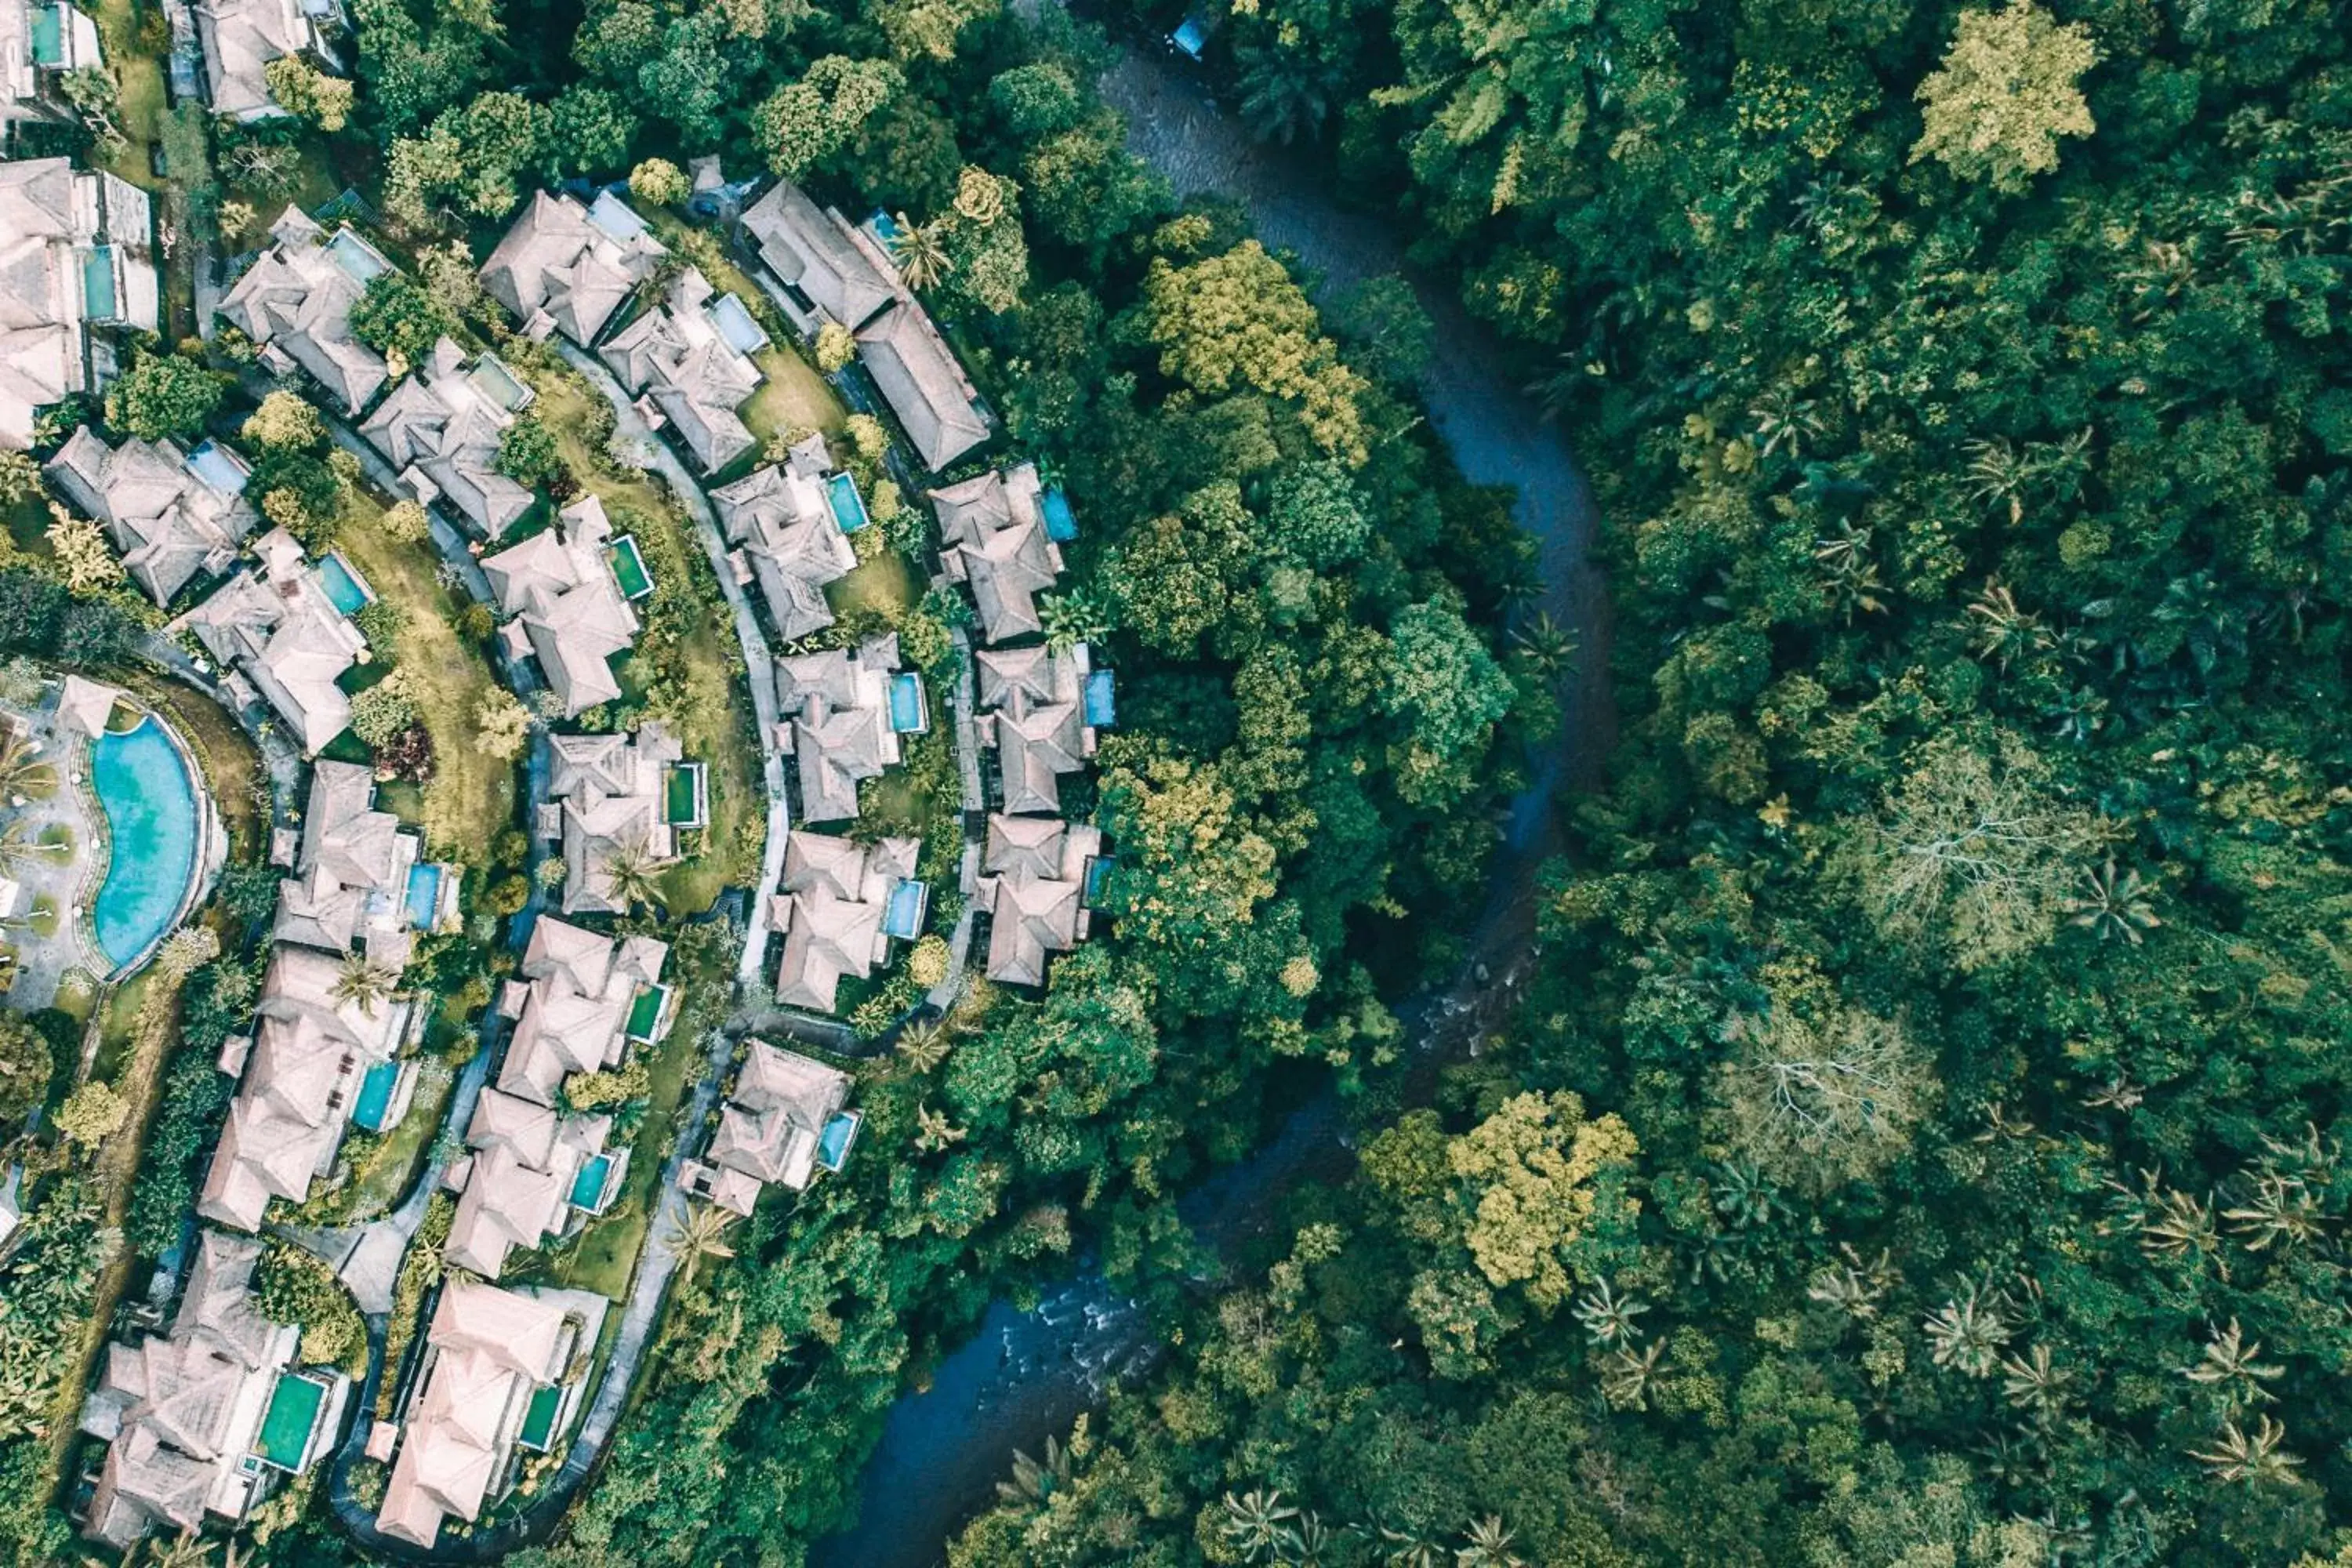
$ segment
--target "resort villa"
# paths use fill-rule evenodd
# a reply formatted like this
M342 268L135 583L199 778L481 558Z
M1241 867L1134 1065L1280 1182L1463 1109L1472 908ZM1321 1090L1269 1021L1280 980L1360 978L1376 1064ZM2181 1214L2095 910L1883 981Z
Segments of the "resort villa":
M940 531L940 562L947 577L967 584L977 608L984 640L995 644L1043 633L1043 626L1035 596L1052 587L1062 566L1062 555L1047 527L1039 477L1034 464L1024 463L1010 470L995 470L930 492Z
M899 651L895 632L869 637L853 649L833 649L781 658L776 661L781 742L791 749L799 786L801 822L853 820L859 813L857 784L901 761L901 734L927 729L929 718L919 675L898 671Z
M572 197L539 191L479 270L482 288L520 321L526 336L540 342L557 332L579 347L591 348L635 289L647 279L667 252L636 214L611 192L601 192L585 208Z
M978 743L998 754L1002 809L1012 814L1056 815L1059 811L1058 777L1081 771L1097 748L1097 731L1087 712L1087 683L1092 671L1089 648L1083 641L1066 652L1042 645L980 650L975 656L979 713L973 724Z
M233 671L223 685L241 707L263 699L289 726L305 755L314 755L350 725L352 700L339 682L367 653L367 643L349 616L365 602L349 571L332 557L317 568L305 562L300 547L284 529L273 528L254 543L260 570L239 573L166 629L192 632L216 661Z
M629 321L601 351L602 360L630 392L638 395L637 410L651 426L672 426L701 471L717 473L753 448L755 440L736 412L758 387L763 376L747 355L767 345L768 339L739 299L717 292L699 268L688 268L671 281L663 302Z
M835 1012L838 984L845 976L863 980L887 963L893 940L911 940L920 933L929 890L915 876L920 842L910 837L887 837L872 845L794 828L788 836L780 889L772 904L772 923L784 939L775 995L780 1005Z
M391 262L358 232L344 225L330 235L297 207L289 206L269 230L275 243L234 283L221 301L217 312L257 345L263 367L281 376L300 369L318 383L334 406L346 416L358 416L391 379L386 361L351 333L350 316L370 280L393 269Z
M746 1055L705 1156L685 1163L680 1178L683 1190L748 1217L765 1186L779 1184L796 1192L806 1189L818 1170L840 1171L862 1124L860 1113L845 1109L852 1082L848 1075L799 1053L782 1050L757 1038L746 1041Z
M370 1436L369 1453L394 1460L376 1524L386 1534L431 1549L446 1518L476 1521L485 1507L511 1490L521 1454L551 1451L569 1430L582 1402L584 1372L609 1302L582 1291L505 1289L453 1276L443 1285L425 1338L423 1358L398 1423L379 1423Z
M709 492L733 551L731 562L739 583L756 584L779 637L787 643L808 636L835 621L824 587L852 572L857 563L844 511L860 527L867 521L849 475L829 473L822 437L812 437L793 447L787 464L761 466L741 479ZM849 490L845 508L842 487Z
M252 1277L262 1248L257 1240L205 1230L169 1331L108 1345L104 1367L80 1414L80 1430L108 1444L83 1524L85 1536L127 1552L155 1530L173 1535L198 1530L210 1515L234 1527L286 1477L305 1475L325 1453L339 1425L350 1382L339 1370L299 1367L299 1329L268 1321L252 1297Z
M611 1118L601 1114L571 1114L488 1087L478 1100L466 1136L469 1152L452 1165L444 1183L460 1194L444 1253L446 1261L493 1281L499 1278L511 1248L533 1249L577 1231L617 1193L627 1168L628 1149L606 1152Z
M196 1206L201 1216L242 1231L258 1230L272 1197L300 1205L309 1197L313 1181L331 1172L348 1124L357 1121L375 1131L396 1124L412 1090L415 1065L395 1060L422 1030L425 1011L414 999L390 992L398 977L386 967L376 972L382 986L359 991L350 982L357 962L288 942L275 946L261 988L253 1035L230 1037L218 1059L221 1071L243 1077Z
M169 440L152 443L131 437L111 448L89 426L80 426L45 467L51 486L59 496L105 529L131 579L158 606L165 606L198 574L216 576L229 570L257 518L242 495L248 469L231 449L207 440L189 454Z
M514 1022L497 1083L506 1094L545 1107L555 1107L562 1083L571 1074L608 1069L621 1066L633 1044L656 1044L666 1034L674 1016L670 989L659 979L669 952L667 944L645 935L612 939L545 915L535 921L520 969L521 978L506 981L499 1000L501 1015Z
M914 295L903 286L886 248L875 233L852 226L835 209L821 209L792 181L780 181L742 214L742 225L763 265L779 283L778 300L804 331L830 320L854 331L861 362L929 470L941 469L990 437L989 426L963 369Z
M616 556L636 563L634 540L615 541L602 502L592 494L564 508L552 526L481 562L501 612L511 617L500 633L510 657L534 657L568 718L622 694L610 660L632 647L640 620L616 575Z
M459 922L458 887L462 867L423 861L422 836L374 805L376 783L371 767L322 759L315 764L301 831L279 829L272 854L296 874L281 882L272 939L345 954L356 950L396 971L405 966L415 933L454 930Z
M22 121L64 121L71 119L72 110L53 95L57 79L72 70L102 67L100 39L93 18L65 0L0 0L0 134Z
M614 867L633 858L647 868L676 860L678 830L704 827L708 821L707 768L683 762L679 744L658 721L646 721L632 735L551 735L553 766L538 822L541 837L561 841L565 875L562 909L565 914L625 912L626 900L614 887Z
M152 254L152 216L147 194L111 174L75 170L67 158L56 157L0 163L0 448L24 450L32 444L37 411L79 393L100 391L117 369L114 346L91 329L112 326L153 332L160 323L159 283Z
M647 937L608 938L543 915L534 924L519 980L508 981L500 1000L501 1014L515 1022L496 1085L482 1091L467 1131L467 1154L449 1167L443 1184L460 1194L444 1254L448 1262L492 1280L499 1277L510 1250L537 1248L578 1230L618 1194L629 1161L626 1148L608 1151L609 1117L562 1111L562 1088L571 1076L621 1067L634 1045L655 1043L666 1033L673 1013L661 975L667 946Z
M278 58L301 57L315 68L339 65L321 30L322 21L340 13L333 0L194 0L193 14L203 57L211 105L215 114L244 122L284 115L290 111L278 101L268 80L267 67Z
M528 387L493 354L485 353L470 368L459 345L444 335L423 364L392 391L361 427L361 433L393 466L408 492L422 505L443 500L480 535L498 540L530 510L534 492L497 468L502 435L532 396Z
M1055 819L993 814L988 819L980 880L974 893L973 907L992 915L985 973L993 980L1034 986L1044 984L1049 954L1071 950L1087 935L1091 921L1088 895L1102 846L1100 830L1089 825L1070 825Z

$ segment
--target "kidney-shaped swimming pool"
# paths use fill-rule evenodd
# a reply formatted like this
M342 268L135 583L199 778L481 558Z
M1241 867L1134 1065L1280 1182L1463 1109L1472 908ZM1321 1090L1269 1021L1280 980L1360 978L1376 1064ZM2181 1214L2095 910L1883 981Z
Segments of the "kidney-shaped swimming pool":
M173 923L197 865L201 824L196 785L181 753L156 718L149 714L128 731L105 733L90 744L93 784L109 826L111 858L92 912L99 947L116 971L142 957Z

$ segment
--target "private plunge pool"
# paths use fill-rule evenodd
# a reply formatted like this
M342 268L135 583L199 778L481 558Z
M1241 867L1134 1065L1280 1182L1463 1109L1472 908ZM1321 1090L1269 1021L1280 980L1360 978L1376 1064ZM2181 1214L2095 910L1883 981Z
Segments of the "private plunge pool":
M117 972L142 958L175 922L196 870L202 827L196 784L181 752L157 719L148 714L127 731L109 731L90 743L93 786L108 823L110 847L108 869L93 907L93 921L99 947Z

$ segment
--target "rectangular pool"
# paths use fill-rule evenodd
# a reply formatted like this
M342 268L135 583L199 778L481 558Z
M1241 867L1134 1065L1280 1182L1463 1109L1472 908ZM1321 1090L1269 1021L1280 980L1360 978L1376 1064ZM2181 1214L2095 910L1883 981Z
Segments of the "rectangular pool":
M373 593L338 552L331 552L319 562L316 570L322 589L336 609L345 616L354 615L374 598Z
M83 275L84 314L92 321L110 321L118 318L118 304L113 251L110 247L100 246L91 249L84 256L82 271Z
M299 1470L307 1453L319 1415L328 1392L326 1386L313 1379L290 1373L279 1373L257 1441L256 1456L270 1466L289 1472Z
M836 473L827 478L825 484L828 504L838 527L845 534L853 533L866 526L870 520L853 477L845 473Z
M816 1157L818 1163L827 1170L838 1173L854 1144L862 1122L862 1113L854 1110L835 1113L828 1121L820 1134Z
M1086 907L1091 909L1099 907L1102 896L1106 889L1112 863L1108 858L1096 858L1088 862L1085 875L1082 901Z
M654 584L634 536L625 535L607 543L605 553L624 596L633 601L646 596L653 591Z
M602 1212L607 1182L613 1163L611 1155L600 1153L586 1162L582 1167L572 1185L569 1200L572 1206L592 1213Z
M1055 485L1043 489L1040 500L1041 512L1049 540L1058 542L1067 542L1077 538L1077 527L1066 497L1060 486Z
M347 226L337 229L325 247L330 257L345 274L363 285L391 269L391 265L373 246Z
M239 456L208 438L190 450L184 465L200 481L218 494L234 497L242 494L249 480L250 469Z
M706 778L707 771L701 763L677 764L669 770L666 781L666 818L668 825L677 827L700 827L707 824Z
M927 732L929 726L928 706L921 675L911 670L893 674L888 688L889 716L893 731L902 734Z
M64 20L58 5L43 5L33 9L30 15L30 60L35 66L45 68L60 68L65 65Z
M1083 709L1085 721L1090 726L1099 729L1114 728L1116 724L1116 710L1112 670L1105 668L1091 670L1087 676L1083 689Z
M709 315L721 338L740 353L748 355L769 346L770 338L740 299L731 293L719 295L708 308Z
M624 245L647 233L647 226L643 218L608 188L599 192L587 209L587 220L609 237Z
M637 1041L650 1041L659 1025L669 992L669 986L656 984L637 994L633 1002L626 1025L626 1037Z
M562 1404L562 1390L560 1385L550 1384L535 1391L529 1405L517 1440L520 1447L541 1452L547 1451L554 1434L555 1418Z
M928 902L928 884L919 880L898 879L892 883L887 899L882 924L885 934L895 939L911 941L919 935Z
M518 412L532 401L535 394L494 353L484 353L467 375L467 380L495 406L507 413Z
M404 907L410 924L421 931L430 931L434 927L438 910L442 875L441 867L432 863L418 863L411 867L404 893Z
M373 1064L363 1077L352 1108L352 1120L355 1125L371 1133L384 1131L385 1120L400 1074L400 1063L387 1060Z

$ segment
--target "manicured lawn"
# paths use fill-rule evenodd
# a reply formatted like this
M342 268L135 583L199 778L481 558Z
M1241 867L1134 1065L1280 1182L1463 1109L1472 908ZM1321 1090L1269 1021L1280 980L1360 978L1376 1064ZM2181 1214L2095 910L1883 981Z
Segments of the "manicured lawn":
M844 429L847 411L815 369L789 349L773 346L751 357L767 379L738 412L763 449L772 437L787 428L818 429L835 437Z
M826 597L837 616L845 616L860 609L876 610L894 619L920 602L923 590L905 558L897 552L887 548L825 588Z
M695 530L657 486L642 475L614 470L582 436L583 422L603 399L572 374L541 374L537 410L573 472L614 511L617 519L638 533L656 584L653 598L642 602L649 628L624 668L625 684L634 693L667 678L654 706L670 721L689 759L709 763L711 824L704 833L704 851L669 869L659 879L669 913L687 917L705 910L730 883L742 883L756 874L766 820L766 795L751 729L750 692L741 684L741 647ZM681 631L666 651L653 650L652 624L662 609L685 595L690 600ZM635 521L620 520L621 510L635 513Z
M380 597L409 612L392 654L394 666L409 672L417 710L434 742L433 776L422 786L419 821L432 854L478 868L487 863L490 842L514 817L516 765L489 756L478 744L475 711L486 693L502 689L480 649L459 636L454 622L462 606L436 576L436 558L429 543L404 543L386 538L375 524L382 510L373 498L356 494L338 545Z
M413 1100L404 1120L371 1149L365 1161L357 1168L339 1206L346 1218L356 1221L373 1218L389 1210L407 1191L426 1150L437 1131L455 1084L455 1071L443 1061L428 1058L421 1061Z
M138 38L140 19L132 0L101 0L96 13L105 60L113 72L120 89L115 118L128 142L121 154L110 166L111 172L148 190L161 190L165 183L153 174L152 153L167 100L164 77L160 59L142 51Z

